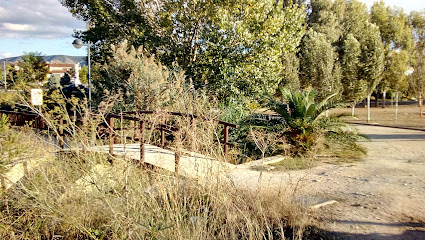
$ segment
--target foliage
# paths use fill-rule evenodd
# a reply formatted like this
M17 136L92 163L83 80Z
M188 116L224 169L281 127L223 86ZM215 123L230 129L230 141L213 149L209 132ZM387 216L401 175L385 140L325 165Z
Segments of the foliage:
M52 89L56 88L60 88L61 86L61 82L60 84L61 78L58 76L60 75L52 74L51 75L47 83L48 88Z
M408 52L404 50L397 51L393 51L388 57L386 68L387 68L384 73L384 77L389 84L390 89L396 92L402 92L407 90L408 86L406 71L408 70L409 56Z
M0 96L0 108L3 110L10 110L14 109L16 104L22 102L19 100L21 100L18 92L14 91L6 91L8 92L1 93Z
M416 94L421 96L423 97L425 93L425 55L423 51L417 51L416 53L418 56L414 66L413 65L414 70L412 74L408 77L409 81L409 87L411 91L412 94Z
M342 137L349 136L356 133L353 129L346 124L342 122L336 117L327 117L325 112L339 105L331 101L336 95L336 93L328 96L319 102L315 101L318 93L313 90L308 90L301 92L293 92L287 89L280 88L282 95L282 99L278 100L270 99L269 108L282 116L284 121L283 123L287 128L284 132L288 141L293 147L292 152L298 155L303 155L314 149L313 148L318 144L321 137L331 137L331 133L335 134Z
M10 84L13 88L18 89L23 89L30 88L36 86L40 86L46 79L47 73L48 75L49 69L47 63L42 59L41 53L34 52L30 52L23 56L23 62L18 63L17 68L9 68L9 74Z
M312 87L318 91L318 96L322 98L332 93L339 92L341 87L338 74L335 74L336 62L336 55L330 43L323 34L316 32L310 28L303 40L302 44L300 64L300 69L301 81L303 88Z
M91 27L87 31L76 34L87 41L94 42L95 59L105 63L114 52L109 48L110 44L116 44L126 39L137 48L142 45L148 53L155 55L158 61L172 69L174 61L185 71L187 76L193 80L195 88L202 88L206 85L210 91L220 99L231 98L242 96L258 98L264 93L274 91L281 80L283 69L281 60L285 53L294 52L303 36L305 18L304 7L290 1L280 1L267 0L255 1L251 0L235 1L194 1L138 1L134 0L112 1L79 1L77 5L74 0L62 0L61 3L65 6L78 18L91 23Z
M351 101L355 103L363 99L366 94L366 84L365 80L359 79L359 73L360 57L361 51L360 44L357 40L352 34L348 34L344 41L342 58L341 62L342 68L342 80L343 92L342 94L345 100Z
M82 66L80 70L79 71L79 79L81 83L86 84L88 83L88 67L86 66Z
M109 60L108 63L103 65L99 70L99 77L93 79L93 83L95 87L94 92L99 98L107 91L107 95L119 95L123 97L122 102L116 103L122 106L124 111L137 110L157 110L171 105L182 95L186 82L184 73L176 63L172 68L168 68L157 61L153 55L150 56L140 47L136 50L133 46L129 47L126 41L117 46L110 46L114 50L113 55Z
M380 83L380 89L384 94L391 89L396 92L400 91L400 86L404 86L405 90L407 86L406 78L404 77L404 73L407 69L408 59L408 54L398 54L397 51L403 51L406 53L411 52L413 45L413 41L412 30L409 24L407 15L404 13L402 9L394 8L385 5L383 1L373 3L371 10L371 21L378 26L385 51L384 52L385 65L384 66L382 80ZM397 72L401 71L400 67L404 69L401 75ZM394 69L398 67L398 71Z
M366 82L367 89L367 93L369 96L379 83L382 77L381 75L384 69L384 47L381 40L380 35L379 28L375 25L371 23L366 22L365 27L364 38L360 42L361 49L360 62L360 73L359 78Z
M422 11L411 11L409 18L410 25L412 26L413 30L414 39L417 43L418 44L416 46L420 49L424 50L425 48L425 10L420 10Z
M342 34L343 28L342 22L344 9L344 5L341 1L323 0L311 0L309 6L311 11L308 18L309 27L315 31L323 34L330 43L334 43L338 41Z
M280 83L279 84L279 88L283 87L286 88L294 90L298 90L300 87L299 73L300 67L300 63L299 59L296 55L295 53L288 53L283 56L282 64L283 68L282 75L282 79ZM277 91L277 94L279 94L279 91Z

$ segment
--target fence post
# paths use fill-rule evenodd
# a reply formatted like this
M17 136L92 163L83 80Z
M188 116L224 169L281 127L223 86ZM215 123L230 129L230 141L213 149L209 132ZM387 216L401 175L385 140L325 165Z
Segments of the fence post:
M179 170L180 154L181 156L180 151L179 149L176 149L175 156L175 173L177 174Z
M146 122L142 121L140 123L140 165L142 165L144 163L145 159L145 147L144 143L145 137L145 123Z
M108 121L109 127L109 154L112 155L113 155L114 136L114 130L115 124L114 119L113 117L109 117Z
M224 125L224 156L226 160L228 153L228 144L227 146L228 140L228 135L229 127L228 125Z
M60 118L59 121L59 145L61 149L64 149L64 144L63 137L64 133L63 122L63 118Z

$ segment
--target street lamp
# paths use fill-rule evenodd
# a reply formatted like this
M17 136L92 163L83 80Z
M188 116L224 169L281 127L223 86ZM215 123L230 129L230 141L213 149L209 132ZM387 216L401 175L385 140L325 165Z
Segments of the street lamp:
M87 44L84 44L82 40L78 39L75 39L72 44L75 48L79 49L83 46L87 46L88 58L88 92L89 110L91 110L91 75L90 58L90 42L87 42Z

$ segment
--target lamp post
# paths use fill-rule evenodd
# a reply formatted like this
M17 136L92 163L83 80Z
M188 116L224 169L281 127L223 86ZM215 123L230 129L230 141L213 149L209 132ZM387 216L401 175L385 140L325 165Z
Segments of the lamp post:
M90 42L87 42L87 44L84 44L82 40L78 39L75 39L72 44L75 48L79 49L83 46L87 46L88 58L88 92L89 110L91 110L91 73L90 56Z

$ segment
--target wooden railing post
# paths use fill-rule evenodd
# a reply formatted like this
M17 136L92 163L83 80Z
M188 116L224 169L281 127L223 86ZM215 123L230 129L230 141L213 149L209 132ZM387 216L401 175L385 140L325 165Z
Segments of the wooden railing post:
M64 132L63 122L63 118L60 118L59 121L59 138L58 136L59 141L59 145L62 150L64 147L64 142L63 138Z
M140 123L140 165L144 164L145 158L145 147L144 143L145 139L145 123L146 122L142 121Z
M175 173L178 173L179 169L180 156L181 154L180 155L180 150L178 149L176 149L175 156Z
M114 137L114 130L115 124L114 119L113 117L109 117L108 121L109 129L109 154L111 155L115 154L113 153Z
M228 137L229 127L228 125L224 125L224 156L226 160L228 153Z

